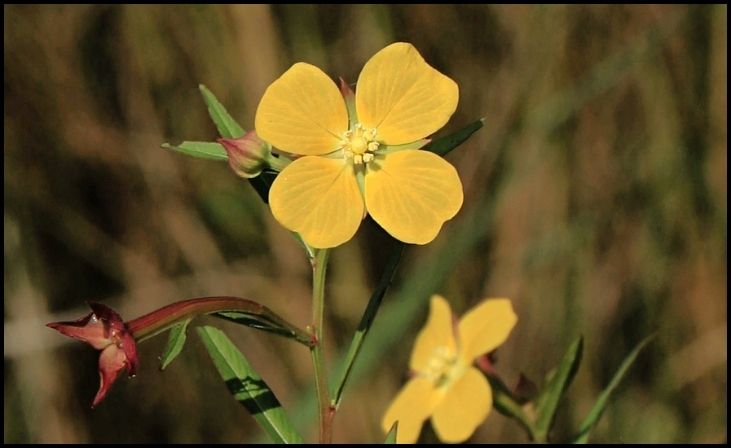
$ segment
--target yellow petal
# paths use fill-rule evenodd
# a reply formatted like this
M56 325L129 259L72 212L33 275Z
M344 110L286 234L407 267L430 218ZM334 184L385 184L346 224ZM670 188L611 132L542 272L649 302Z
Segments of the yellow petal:
M415 443L418 439L423 423L431 414L439 397L435 392L431 381L424 378L416 377L408 382L401 390L389 407L382 420L382 427L385 433L389 431L394 422L398 421L397 443Z
M484 301L464 315L458 325L458 333L461 346L460 352L466 361L470 362L475 358L493 350L504 342L517 322L517 317L513 310L510 299L492 299Z
M438 295L433 295L431 299L430 312L427 322L418 335L412 353L410 361L410 368L417 372L425 372L429 367L432 360L440 356L444 357L450 354L456 354L456 345L455 341L451 310L448 302L442 297Z
M349 240L356 232L364 215L364 205L352 167L341 159L332 159L310 156L298 159L287 166L277 177L271 188L269 195L270 207L275 218L285 227L300 234L309 245L316 248L328 248L337 246Z
M376 128L378 132L378 139L389 145L396 145L409 143L427 136L444 126L456 109L459 93L457 84L449 78L427 64L415 48L409 43L394 43L376 53L365 65L358 79L356 91L356 108L359 120L367 128Z
M255 127L259 136L281 150L299 155L320 155L329 153L337 149L342 135L348 128L348 117L344 101L333 81L323 72L315 66L304 63L296 63L268 87L263 96L256 112Z
M492 395L490 386L484 376L475 368L469 367L462 376L447 390L443 399L437 407L432 418L432 422L437 435L442 441L449 443L458 443L463 442L471 436L478 425L484 421L492 407Z
M402 150L379 157L370 163L365 178L365 197L367 212L392 236L406 243L423 244L429 243L436 237L444 222L454 216L461 207L463 200L462 184L454 167L437 155L426 151L412 150Z

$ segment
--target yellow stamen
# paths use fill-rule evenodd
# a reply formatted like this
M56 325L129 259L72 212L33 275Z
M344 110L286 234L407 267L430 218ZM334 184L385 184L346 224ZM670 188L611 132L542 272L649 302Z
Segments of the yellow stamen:
M352 129L345 132L341 141L343 150L343 154L346 159L352 158L354 164L358 165L368 163L374 159L374 153L378 150L380 143L376 141L377 129L365 129L360 123L356 123Z
M437 388L450 384L453 379L458 377L457 373L460 369L457 354L445 346L441 346L434 350L427 367L422 373L425 377L432 381Z

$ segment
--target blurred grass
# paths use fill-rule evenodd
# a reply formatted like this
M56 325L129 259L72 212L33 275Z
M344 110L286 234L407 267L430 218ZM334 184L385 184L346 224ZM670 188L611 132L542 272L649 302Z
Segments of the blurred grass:
M465 187L465 207L431 246L410 247L366 345L336 420L336 442L382 441L379 423L383 410L404 381L411 344L425 317L427 297L436 290L446 295L460 313L485 296L511 297L521 320L499 355L498 370L513 385L521 371L539 383L579 332L585 336L585 360L559 412L554 438L562 439L573 433L632 345L654 330L658 335L623 382L591 440L599 442L721 442L726 440L727 6L371 6L4 6L5 137L4 199L5 283L5 442L237 442L255 440L261 431L229 395L195 340L164 373L155 368L165 340L143 344L139 377L120 381L104 404L92 412L88 407L98 382L93 351L49 332L44 322L82 316L85 300L104 300L129 318L183 297L232 294L257 299L303 326L309 317L309 268L295 241L276 224L253 190L230 172L226 164L189 159L158 148L163 141L206 140L216 136L196 87L204 82L246 128L251 126L258 101L267 85L293 63L303 59L354 82L365 60L386 44L399 39L414 43L426 60L460 84L460 105L447 131L485 115L487 125L448 159L458 168ZM382 245L373 229L364 228L357 238L334 252L330 279L327 347L333 364L346 347L382 267ZM308 352L292 343L224 324L228 331L302 427L310 429L313 406L303 407L312 377ZM471 440L477 442L522 442L526 438L514 423L493 412ZM422 441L436 441L427 427Z

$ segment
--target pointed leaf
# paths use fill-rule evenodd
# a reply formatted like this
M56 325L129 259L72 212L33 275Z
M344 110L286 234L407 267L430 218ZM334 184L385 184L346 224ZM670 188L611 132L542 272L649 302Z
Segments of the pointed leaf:
M178 145L172 145L168 143L161 144L162 148L171 150L185 154L193 157L219 161L227 161L228 157L226 151L221 144L213 142L207 142L185 141Z
M227 311L215 313L214 316L227 320L252 328L272 333L289 338L291 338L309 347L312 342L310 336L306 333L299 329L288 325L283 321L267 309L254 313L237 311Z
M571 383L579 366L581 360L583 349L583 337L579 337L569 348L557 369L547 382L537 400L536 405L537 418L536 423L536 436L539 441L545 441L552 426L557 408L561 398Z
M378 285L370 298L347 353L345 357L340 377L335 390L334 399L336 406L340 403L345 385L351 372L356 358L361 348L367 333L371 326L385 294L390 285L396 269L397 268L403 252L404 244L392 238L392 247Z
M263 380L254 370L245 357L222 331L210 326L204 326L196 329L223 380L234 398L246 408L268 434L275 443L303 443L302 437L297 433L274 394Z
M216 126L221 136L225 138L237 138L245 135L245 130L236 122L208 88L201 84L199 88L208 108L209 114ZM217 147L209 146L203 147L199 145L194 148L190 145L185 146L186 141L178 147L167 144L163 145L164 147L186 153L198 157L216 160L228 160L227 154L221 145L216 143ZM269 204L269 191L278 174L275 170L264 170L261 174L248 180L265 204ZM308 257L312 258L312 250L304 242L299 235L295 234L296 238L302 243L308 253ZM201 143L199 142L186 142L190 143ZM213 145L206 142L205 145Z
M164 370L179 354L181 352L187 338L187 326L193 318L189 318L178 324L172 327L170 331L166 347L161 358L160 370Z
M464 142L474 133L484 125L484 117L447 136L437 139L426 145L423 149L437 154L443 156Z
M384 152L405 150L410 149L421 149L431 141L430 139L421 139L410 143L399 145L384 145L378 148Z
M610 396L618 386L622 379L641 351L650 341L655 335L650 335L638 344L623 361L619 368L607 386L600 395L595 404L581 424L579 432L574 438L572 443L587 443L591 430L600 418L608 403Z
M210 90L209 91L202 83L199 87L204 100L208 108L209 114L216 126L221 136L227 138L237 138L243 136L245 133L244 129L233 119L221 103L217 99Z
M388 433L384 442L384 444L396 444L398 427L398 421L395 421Z
M228 138L237 138L244 135L245 131L230 115L221 103L217 99L210 90L201 84L199 88L206 104L211 118L215 124L221 137ZM264 202L268 205L268 193L278 173L270 170L264 170L259 176L249 179L249 181Z

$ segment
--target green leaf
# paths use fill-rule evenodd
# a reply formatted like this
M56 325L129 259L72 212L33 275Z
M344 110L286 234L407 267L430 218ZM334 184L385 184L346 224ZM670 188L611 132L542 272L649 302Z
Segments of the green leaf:
M161 144L162 148L182 153L193 157L218 161L227 161L228 157L226 152L222 145L214 142L207 142L185 141L178 145L172 145L168 143Z
M536 411L537 415L536 424L536 441L541 442L545 442L554 420L556 411L561 398L571 383L578 369L581 360L583 349L583 337L579 337L568 349L556 371L551 375L538 398L536 402Z
M199 84L199 88L208 109L209 114L216 126L221 137L228 138L237 138L244 135L245 131L230 115L221 103L217 99L210 90L206 88L203 84ZM268 204L268 193L278 173L270 170L264 170L261 174L255 177L248 179L264 203Z
M170 331L166 347L161 358L160 370L164 370L179 354L181 352L187 338L187 327L193 318L189 318L172 327Z
M600 395L595 404L581 424L579 432L573 439L572 443L587 443L591 430L600 418L608 403L610 396L618 386L622 379L641 351L650 341L654 336L654 334L647 337L638 344L623 361L610 382Z
M217 99L210 90L206 88L202 83L199 86L200 91L207 106L209 114L216 126L221 136L227 138L237 138L243 136L245 133L244 129L233 119L221 103Z
M312 343L311 337L305 332L288 324L268 309L263 307L262 310L257 310L257 312L225 311L213 314L214 316L252 328L272 333L289 338L294 339L306 346L310 347Z
M393 151L397 151L409 149L419 149L423 148L430 143L430 139L422 139L409 143L398 145L384 145L379 148L379 150L387 153Z
M368 332L374 320L383 298L390 284L403 252L404 244L392 238L392 247L378 285L372 294L357 329L345 358L333 401L337 407L340 403L345 385L349 377L356 359Z
M398 421L395 421L388 433L384 442L384 444L396 444L398 427Z
M437 154L443 156L464 142L474 133L484 125L484 117L447 136L437 139L426 145L423 149Z
M196 329L223 380L234 398L245 407L268 434L275 443L303 443L302 437L297 433L276 397L268 386L254 370L245 357L222 331L210 326L204 326Z

